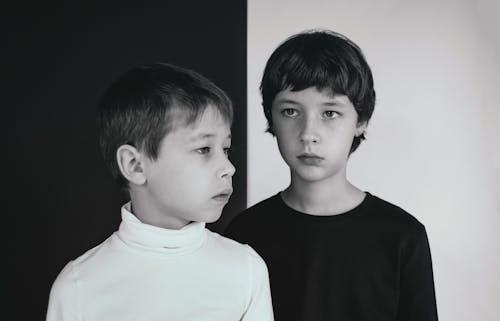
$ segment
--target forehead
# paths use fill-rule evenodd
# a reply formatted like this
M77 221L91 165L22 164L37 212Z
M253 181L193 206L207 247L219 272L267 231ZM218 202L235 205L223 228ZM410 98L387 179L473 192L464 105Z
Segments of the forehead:
M170 133L181 138L184 141L191 141L196 139L215 138L225 138L230 136L231 131L229 119L226 119L216 107L209 105L193 120L189 121L184 114L184 117L179 115L181 118L173 127Z
M302 104L306 105L310 104L331 105L337 105L341 106L350 104L350 100L346 95L336 94L330 89L319 89L315 87L310 87L298 91L294 91L288 88L278 93L273 101L273 105L280 104Z

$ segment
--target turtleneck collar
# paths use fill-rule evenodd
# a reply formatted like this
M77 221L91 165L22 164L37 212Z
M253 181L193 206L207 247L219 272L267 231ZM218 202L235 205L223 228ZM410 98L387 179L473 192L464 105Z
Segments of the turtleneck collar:
M130 202L122 206L121 211L122 220L117 235L122 241L131 246L145 251L149 251L166 254L181 254L193 251L199 248L203 243L206 236L205 223L199 222L193 222L178 230L172 229L167 229L143 223L130 211Z

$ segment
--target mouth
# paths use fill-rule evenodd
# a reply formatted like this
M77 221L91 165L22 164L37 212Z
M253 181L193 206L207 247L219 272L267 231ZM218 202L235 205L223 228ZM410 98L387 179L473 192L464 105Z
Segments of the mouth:
M313 153L303 153L297 156L297 158L303 163L306 165L319 165L324 159L324 158L320 156Z
M212 197L212 199L213 199L218 202L227 202L229 199L233 191L232 189L226 189L224 190Z

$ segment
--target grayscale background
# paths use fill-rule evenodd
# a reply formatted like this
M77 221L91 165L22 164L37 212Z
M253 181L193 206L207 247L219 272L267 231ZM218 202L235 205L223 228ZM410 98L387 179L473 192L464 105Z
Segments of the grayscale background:
M2 107L6 143L4 165L6 197L4 201L2 233L5 250L3 261L4 320L44 320L50 286L64 264L101 242L117 228L120 220L119 208L125 200L114 184L99 154L95 121L98 97L110 82L127 69L138 64L160 61L173 63L199 71L227 91L235 106L232 160L237 168L234 180L235 191L219 222L209 226L220 233L236 213L286 187L289 174L272 137L264 132L266 127L258 87L266 59L281 41L295 33L310 28L327 28L345 34L362 48L373 71L378 100L366 140L351 157L347 175L355 185L408 210L426 226L432 251L439 318L444 321L500 321L500 31L500 2L496 0L380 0L298 0L202 1L187 0L128 4L122 1L87 1L78 5L61 2L26 2L2 7L3 54Z

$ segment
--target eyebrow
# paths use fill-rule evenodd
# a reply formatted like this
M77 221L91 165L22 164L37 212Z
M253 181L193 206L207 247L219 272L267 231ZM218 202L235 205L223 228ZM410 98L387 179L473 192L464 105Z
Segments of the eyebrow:
M201 133L197 135L190 138L189 141L193 142L196 141L208 139L214 138L216 135L212 133ZM225 138L227 139L231 139L231 134L230 134Z
M324 102L320 105L327 106L331 106L344 108L346 104L341 101L337 100L333 100L333 101Z
M336 98L332 98L332 100L321 102L320 105L330 107L345 107L345 103L341 100ZM275 102L278 104L284 104L301 105L301 103L291 99L279 99Z
M276 102L276 103L283 104L283 103L288 104L299 104L299 103L293 100L289 99L278 99Z

